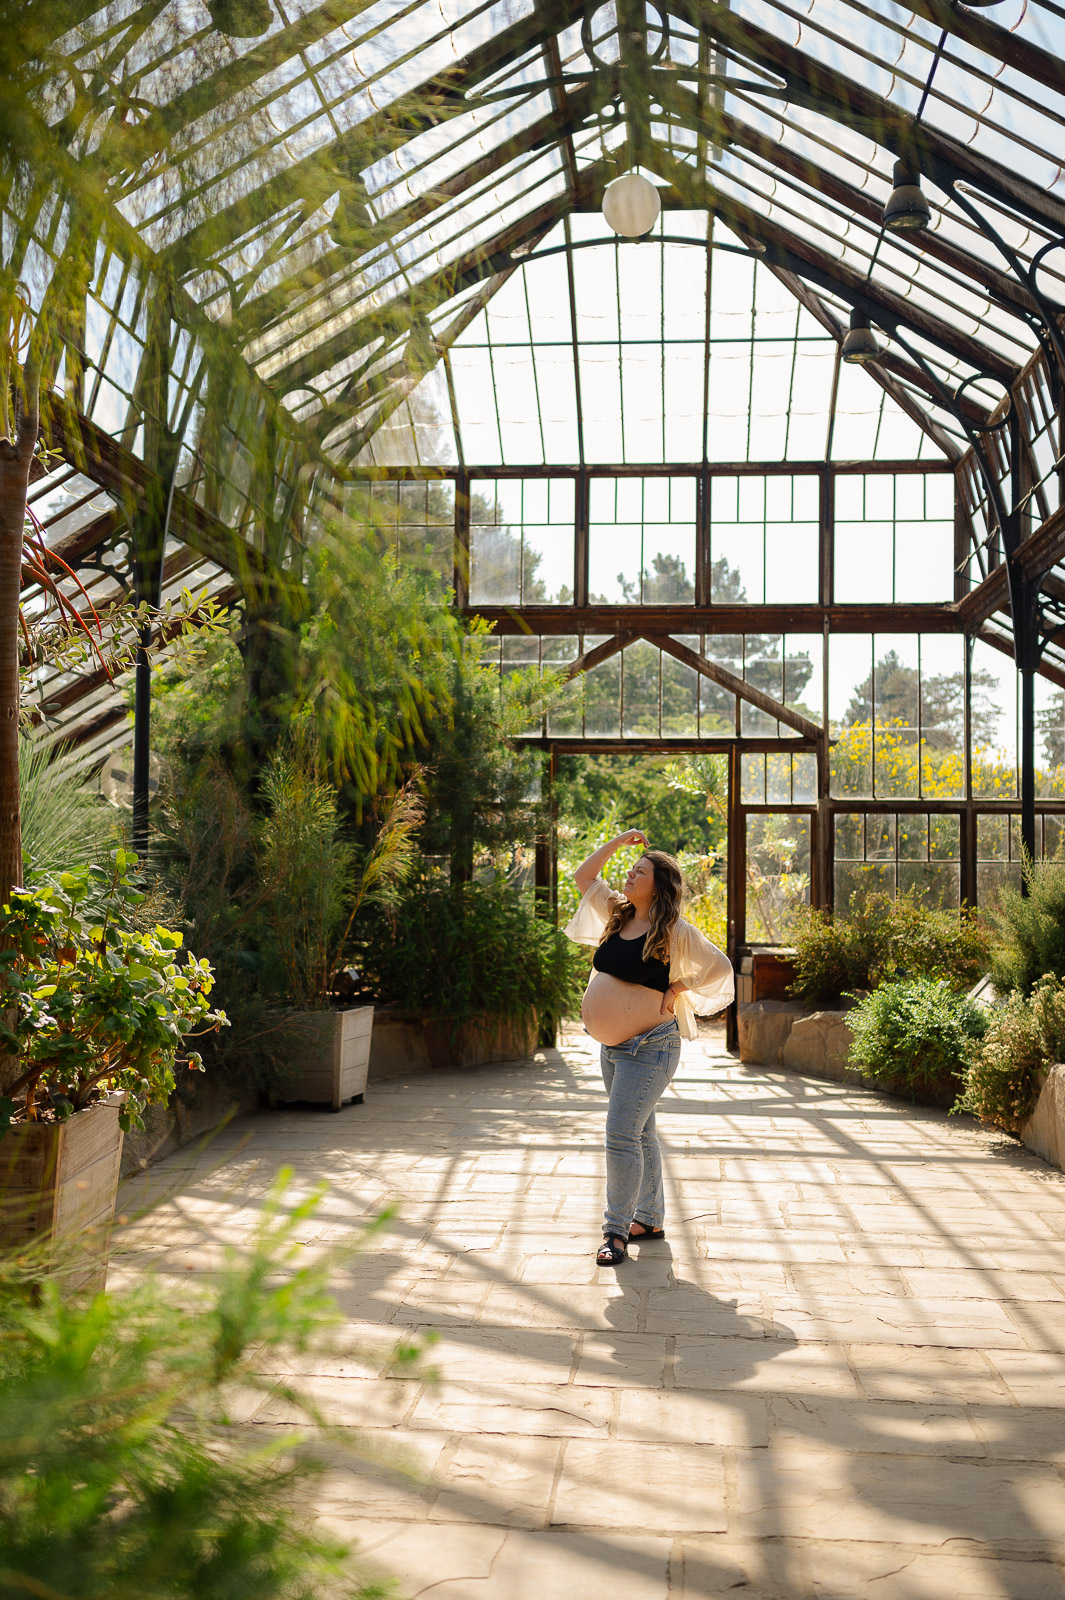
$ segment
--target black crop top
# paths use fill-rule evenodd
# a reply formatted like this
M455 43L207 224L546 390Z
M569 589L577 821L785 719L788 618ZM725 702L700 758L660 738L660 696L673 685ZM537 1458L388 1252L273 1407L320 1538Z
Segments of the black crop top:
M593 968L627 982L644 986L665 993L670 983L668 965L659 959L653 958L645 962L643 956L646 933L634 939L622 939L620 932L615 932L596 949L593 959Z

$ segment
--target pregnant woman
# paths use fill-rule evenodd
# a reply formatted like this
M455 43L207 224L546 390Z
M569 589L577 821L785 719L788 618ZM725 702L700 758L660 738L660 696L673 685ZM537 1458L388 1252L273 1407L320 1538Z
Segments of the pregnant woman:
M565 931L575 942L597 946L591 976L582 1005L582 1019L589 1034L600 1043L602 1075L609 1098L605 1135L607 1190L603 1243L596 1256L599 1265L616 1266L624 1260L630 1239L664 1239L661 1155L655 1128L655 1107L678 1067L682 1037L696 1037L695 1010L714 1013L733 999L733 971L726 956L680 915L683 886L681 871L673 856L650 848L640 830L629 830L593 852L573 876L583 898ZM645 849L627 876L622 893L611 891L599 874L614 852L635 844Z

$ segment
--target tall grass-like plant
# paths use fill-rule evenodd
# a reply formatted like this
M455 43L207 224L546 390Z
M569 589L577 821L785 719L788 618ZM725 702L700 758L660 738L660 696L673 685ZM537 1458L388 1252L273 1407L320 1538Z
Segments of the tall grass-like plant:
M350 937L362 910L375 903L387 912L395 906L400 887L412 869L416 854L415 835L422 816L421 798L410 783L392 797L368 855L361 859L353 843L344 835L335 788L319 773L311 750L299 743L290 754L280 754L268 765L262 792L266 810L257 852L260 877L265 893L262 913L282 975L285 997L300 1009L325 1006L348 948Z
M1065 982L1048 974L1036 983L1030 997L1015 991L1006 996L1004 1004L990 1012L985 1036L966 1073L965 1087L956 1107L1007 1131L1018 1134L1034 1109L1040 1092L1042 1074L1049 1065L1065 1060Z
M265 1203L263 1221L246 1256L231 1253L205 1292L185 1282L178 1298L157 1283L81 1301L64 1296L57 1281L37 1271L32 1259L0 1258L0 1600L322 1600L368 1600L387 1591L354 1575L347 1546L313 1525L313 1489L325 1467L324 1455L305 1435L323 1420L310 1401L302 1406L306 1426L283 1451L228 1425L233 1393L269 1390L277 1381L256 1376L264 1367L282 1371L300 1353L319 1346L339 1317L327 1287L337 1254L306 1266L300 1238L321 1197L290 1199L283 1173ZM302 1404L297 1385L283 1389L290 1403ZM357 1449L357 1437L345 1428L345 1450ZM401 1361L414 1355L412 1346L396 1353Z
M103 855L114 830L114 814L104 800L86 788L81 775L62 760L62 752L54 753L34 739L21 736L19 743L19 782L23 857L27 859L29 875L58 873L70 867L93 861Z
M354 848L342 835L335 790L320 777L306 751L279 755L268 765L261 790L266 811L258 852L262 882L268 893L262 911L280 967L286 996L300 1008L323 1004L334 959L334 942L343 924L346 904L353 894Z
M1004 887L988 914L993 936L991 974L997 989L1029 994L1045 974L1065 979L1065 863L1041 861L1025 868L1027 895L1010 886Z
M915 1099L952 1097L986 1028L986 1013L969 999L956 993L947 981L921 978L879 985L858 1004L848 1018L853 1035L849 1061L890 1089Z

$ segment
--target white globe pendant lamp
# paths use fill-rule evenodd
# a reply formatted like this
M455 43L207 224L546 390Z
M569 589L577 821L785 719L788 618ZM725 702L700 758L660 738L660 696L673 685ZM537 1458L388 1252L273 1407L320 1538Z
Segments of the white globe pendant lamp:
M661 203L657 187L639 173L629 172L612 181L606 189L603 202L603 215L608 225L615 233L627 238L639 238L649 233L657 221L661 211Z

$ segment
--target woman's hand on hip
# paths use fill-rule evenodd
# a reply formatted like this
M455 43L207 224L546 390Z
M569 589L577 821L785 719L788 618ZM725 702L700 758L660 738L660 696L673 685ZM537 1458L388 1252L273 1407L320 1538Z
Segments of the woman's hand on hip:
M672 1016L674 1014L677 995L671 984L664 992L660 1009L660 1014Z

